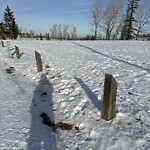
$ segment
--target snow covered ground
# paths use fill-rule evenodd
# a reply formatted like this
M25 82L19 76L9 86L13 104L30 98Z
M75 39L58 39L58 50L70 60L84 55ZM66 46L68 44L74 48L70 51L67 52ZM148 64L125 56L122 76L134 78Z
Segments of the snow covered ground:
M138 41L30 41L21 40L17 41L10 41L11 49L17 44L21 53L21 59L17 60L13 49L11 52L13 58L8 57L7 47L0 47L0 87L1 91L0 98L0 150L150 150L150 42ZM103 89L105 73L113 74L118 83L118 88L116 104L116 117L110 121L106 121L101 118L101 114L103 95ZM54 124L61 122L72 125L72 130L63 130L59 128L53 131L53 128L43 124L42 113L46 113ZM37 74L34 55L35 50L39 52L42 56L43 68L43 72ZM3 42L6 46L6 41Z

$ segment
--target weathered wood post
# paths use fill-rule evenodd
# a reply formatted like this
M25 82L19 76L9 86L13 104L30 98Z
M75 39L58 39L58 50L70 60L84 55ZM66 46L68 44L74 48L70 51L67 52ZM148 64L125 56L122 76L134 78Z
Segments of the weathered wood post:
M10 41L6 41L6 44L8 53L8 57L12 58L11 51L12 51L10 47Z
M15 48L15 50L17 59L20 59L20 54L19 49L16 45Z
M2 47L5 47L4 44L3 40L2 42L1 40Z
M37 68L37 72L41 72L42 70L42 63L41 56L36 50L35 52L35 56Z
M10 49L10 41L6 41L7 50L8 49Z
M117 90L117 83L113 76L109 74L105 74L104 90L103 106L102 109L102 117L103 119L108 121L110 120L114 117L116 112L115 111L116 100Z

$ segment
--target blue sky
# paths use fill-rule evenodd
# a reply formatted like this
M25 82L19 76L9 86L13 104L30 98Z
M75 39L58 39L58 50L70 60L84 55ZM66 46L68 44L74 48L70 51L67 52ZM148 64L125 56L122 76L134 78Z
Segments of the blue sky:
M90 14L91 7L95 0L0 0L0 21L2 21L4 13L4 11L7 5L9 5L10 9L14 12L14 15L19 26L20 28L21 26L24 32L26 27L26 31L33 30L37 33L42 32L42 33L49 32L50 32L50 27L55 23L67 24L71 28L72 26L76 26L78 31L78 35L82 35L90 33L90 26L89 22ZM108 3L109 0L106 0L105 3Z

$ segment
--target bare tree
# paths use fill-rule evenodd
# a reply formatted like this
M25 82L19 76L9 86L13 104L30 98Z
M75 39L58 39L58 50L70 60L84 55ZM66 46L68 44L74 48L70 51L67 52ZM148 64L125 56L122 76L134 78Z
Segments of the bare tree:
M72 40L76 40L77 38L77 29L74 25L71 32L71 38Z
M103 28L106 34L106 39L109 40L111 36L111 34L117 22L118 18L120 12L123 7L123 1L121 0L112 0L110 4L106 7L103 13L103 19L104 23Z
M58 39L61 40L62 40L62 34L63 36L62 31L62 25L60 24L58 24Z
M50 29L52 39L57 39L58 31L58 24L56 23L53 25L52 26Z
M68 34L69 26L67 25L63 25L63 39L67 40L68 38Z
M101 24L100 20L101 22L101 17L102 9L100 0L96 0L92 7L91 14L90 23L92 27L91 28L92 32L94 32L94 34L95 40L97 37L98 31L100 27L100 22Z
M150 25L150 4L149 0L148 1L144 0L146 1L141 1L141 3L139 3L139 7L137 9L135 13L136 24L137 28L136 41L138 38L140 33L144 32L145 31L147 30L143 27L146 27L149 23Z
M28 31L30 32L29 35L30 33L30 38L33 39L34 37L34 31L32 30Z
M56 24L52 25L51 29L50 27L51 37L52 39L56 39L63 40L61 39L67 40L68 39L69 40L71 38L69 32L69 26L68 25L64 25L55 23ZM71 35L75 40L77 38L76 29L76 27L73 27L71 34Z

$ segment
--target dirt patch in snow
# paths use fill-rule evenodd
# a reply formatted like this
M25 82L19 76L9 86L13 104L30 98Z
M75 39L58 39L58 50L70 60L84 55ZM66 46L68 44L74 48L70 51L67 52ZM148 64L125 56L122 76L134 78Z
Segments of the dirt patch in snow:
M44 124L52 128L54 132L58 129L67 130L71 130L73 127L73 125L66 123L60 122L56 123L52 122L49 116L45 113L41 113L41 115L40 115L43 119L43 124Z
M5 73L12 74L14 71L14 67L10 67L5 70L7 72Z

